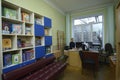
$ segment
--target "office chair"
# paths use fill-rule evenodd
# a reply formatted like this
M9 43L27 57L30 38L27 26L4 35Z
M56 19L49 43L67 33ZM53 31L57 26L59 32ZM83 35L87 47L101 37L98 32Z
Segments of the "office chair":
M98 60L98 53L93 52L89 51L79 51L79 53L82 63L82 67L85 68L92 68L94 70L92 71L98 70L98 63L99 65Z
M106 43L105 46L105 53L101 53L100 56L104 57L104 62L107 63L107 58L113 54L113 49L111 44L110 43Z
M69 50L70 49L69 46L64 46L64 50Z

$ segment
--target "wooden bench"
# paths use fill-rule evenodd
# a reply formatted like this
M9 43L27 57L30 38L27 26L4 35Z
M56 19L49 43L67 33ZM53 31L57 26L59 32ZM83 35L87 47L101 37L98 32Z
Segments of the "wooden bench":
M2 80L52 80L56 79L56 76L60 74L66 67L67 64L62 62L55 62L55 57L53 56L51 57L39 60L29 65L27 65L23 67L17 69L9 72L7 73L2 74Z

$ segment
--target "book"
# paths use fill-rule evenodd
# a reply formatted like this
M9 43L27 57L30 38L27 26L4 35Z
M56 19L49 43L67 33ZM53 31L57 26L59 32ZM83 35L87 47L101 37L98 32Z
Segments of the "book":
M32 49L28 50L24 50L22 54L22 61L24 62L30 60L34 58L34 50Z
M37 45L41 45L41 38L40 37L36 37L35 39L35 43L36 47Z
M21 39L17 39L17 47L20 48L22 47Z
M29 54L29 59L33 59L34 57L34 50L32 49L27 51Z
M11 23L7 22L2 22L2 33L5 34L10 34Z
M17 11L16 10L5 7L3 7L3 16L7 17L5 18L17 19Z
M11 65L12 63L12 56L9 52L9 54L4 54L3 57L3 63L5 67Z
M26 26L25 29L25 34L30 35L31 35L31 28Z
M22 12L22 21L26 22L30 22L30 15L28 13Z
M48 29L45 29L45 35L49 35Z
M35 18L35 23L39 25L40 25L44 24L42 23L42 19L38 18Z
M22 61L25 62L26 60L26 54L24 53L22 53Z
M12 48L11 39L7 38L6 39L2 39L2 46L3 50L11 49Z
M12 34L21 34L22 32L22 28L21 24L12 24L11 31Z
M19 64L20 62L20 54L12 54L12 64Z

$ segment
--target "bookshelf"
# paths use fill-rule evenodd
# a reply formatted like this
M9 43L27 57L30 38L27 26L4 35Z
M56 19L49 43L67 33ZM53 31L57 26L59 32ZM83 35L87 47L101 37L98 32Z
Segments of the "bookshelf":
M45 33L45 49L46 55L48 55L52 53L52 46L51 48L52 44L52 40L51 31L52 26L51 22L52 24L52 20L46 17L44 17L44 27L45 31L44 29Z
M39 14L26 9L11 3L4 0L0 2L2 6L0 7L2 12L1 15L0 22L2 27L0 29L1 34L0 37L1 41L0 43L1 47L0 49L1 53L0 58L1 56L1 63L4 64L0 66L2 70L1 74L2 73L5 73L16 69L21 67L32 63L36 61L36 60L46 56L46 54L51 53L52 53L52 40L51 31L52 23L50 18L43 16Z

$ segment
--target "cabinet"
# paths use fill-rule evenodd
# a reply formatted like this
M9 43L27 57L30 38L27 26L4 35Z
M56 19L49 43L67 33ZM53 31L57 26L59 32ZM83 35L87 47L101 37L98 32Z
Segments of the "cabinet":
M2 58L1 61L2 65L1 66L2 72L0 73L5 73L21 67L32 63L36 61L36 59L38 59L46 56L46 52L49 53L47 52L51 53L52 43L52 37L50 33L51 27L52 26L51 19L41 15L33 12L29 10L25 9L11 3L4 0L1 4L1 13L2 11L1 18L1 26L2 26L0 30L1 34L0 35L1 40L0 45L1 45L0 52L1 53L0 57Z
M118 7L116 9L116 32L115 30L116 34L116 58L117 56L116 63L116 80L120 80L120 75L119 77L120 73L120 4L118 4Z

